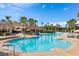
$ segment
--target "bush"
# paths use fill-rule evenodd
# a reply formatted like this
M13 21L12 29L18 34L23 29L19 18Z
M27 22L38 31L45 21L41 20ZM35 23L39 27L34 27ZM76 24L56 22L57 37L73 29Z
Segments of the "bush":
M75 36L68 36L68 38L75 38Z
M77 35L77 39L79 39L79 35Z
M7 32L4 34L9 35L10 35L10 32Z

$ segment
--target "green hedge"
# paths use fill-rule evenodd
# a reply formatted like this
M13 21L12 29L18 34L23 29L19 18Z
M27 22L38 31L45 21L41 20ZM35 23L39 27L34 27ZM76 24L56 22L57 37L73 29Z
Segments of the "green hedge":
M77 35L77 39L79 39L79 35Z

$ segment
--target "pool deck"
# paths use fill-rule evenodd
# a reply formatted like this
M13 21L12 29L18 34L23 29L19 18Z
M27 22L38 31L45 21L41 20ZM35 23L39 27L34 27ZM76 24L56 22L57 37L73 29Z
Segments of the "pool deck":
M21 38L17 36L4 36L6 37L1 37L0 40L0 52L7 53L9 54L7 55L12 55L14 53L12 51L7 48L9 47L6 47L2 46L8 43L4 43L10 40L12 40L12 38ZM2 39L1 40L1 38L2 38Z
M55 48L53 51L55 54L56 55L64 56L62 55L67 56L79 56L79 39L73 38L68 38L65 36L60 36L56 38L59 38L59 40L65 40L73 44L72 45L70 48L66 49ZM55 51L54 52L54 50L55 50ZM58 51L58 52L57 53L57 51Z
M15 52L15 55L18 56L79 56L79 39L73 38L68 38L65 36L59 36L55 38L58 38L60 40L65 40L73 44L72 45L71 47L67 49L63 49L59 48L50 49L50 53L46 52L34 53L21 53ZM3 47L3 45L7 43L4 42L11 40L12 39L7 39L3 40L0 40L0 51L6 53L10 54L9 55L9 56L13 56L13 51L11 51L7 48L9 47Z

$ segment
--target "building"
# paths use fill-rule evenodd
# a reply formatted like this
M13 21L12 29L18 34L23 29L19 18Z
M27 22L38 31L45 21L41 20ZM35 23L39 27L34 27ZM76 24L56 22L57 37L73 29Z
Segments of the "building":
M16 32L14 33L22 32L23 28L24 29L28 32L33 31L34 32L39 31L39 27L35 24L31 25L25 24L27 25L24 25L20 23L16 23L10 24L0 23L0 32L1 34L7 32L13 33Z
M6 30L10 30L11 27L7 24L4 23L0 23L0 31Z
M30 24L27 28L28 30L33 31L39 31L39 27L35 24L31 25Z

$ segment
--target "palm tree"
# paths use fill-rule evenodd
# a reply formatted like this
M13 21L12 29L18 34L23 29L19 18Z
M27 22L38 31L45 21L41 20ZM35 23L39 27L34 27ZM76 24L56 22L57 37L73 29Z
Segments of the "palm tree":
M75 30L77 21L74 19L70 19L72 20L67 21L69 31L70 30Z
M0 20L4 23L5 23L9 24L11 20L9 19L12 17L8 16L5 16L5 19Z
M37 23L37 20L35 20L32 18L31 17L28 21L29 25L33 25Z
M5 19L6 23L10 25L11 24L12 24L11 16L5 16Z
M23 26L22 31L23 29L23 33L25 33L25 28L27 20L28 19L24 16L21 16L20 18L20 22Z
M11 16L5 16L5 19L2 19L2 22L6 24L7 25L8 25L10 33L11 35L12 31L12 27L13 23L11 20ZM8 29L7 30L8 32Z
M77 13L78 20L76 21L79 21L79 13ZM79 23L78 22L77 27L78 29L79 27L79 25L78 27Z
M56 24L58 32L60 29L60 25L58 24Z
M44 26L44 28L47 32L48 28L47 24L46 23Z
M78 21L79 19L79 13L77 13Z
M10 27L10 34L12 32L13 26L12 28L13 23L11 19L11 16L7 16L5 17L7 22L7 23Z
M50 26L48 21L47 26L47 30L50 30Z
M50 26L51 28L51 32L53 29L53 24L51 24Z
M1 21L2 23L6 23L5 19L2 19Z
M42 28L43 26L43 22L41 22Z
M36 32L36 27L37 29L36 23L39 21L32 19L34 18L29 18L28 22L30 26L34 27L35 29L32 30L35 32Z
M20 22L25 26L27 19L25 16L21 16L20 18Z
M6 20L10 20L11 16L5 16Z

